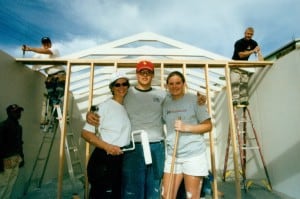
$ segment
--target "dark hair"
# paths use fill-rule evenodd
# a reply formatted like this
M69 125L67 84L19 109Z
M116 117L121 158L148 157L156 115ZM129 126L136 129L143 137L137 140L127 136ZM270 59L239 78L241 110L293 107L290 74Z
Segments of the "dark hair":
M51 43L51 41L49 37L42 37L41 42L42 44Z
M168 84L169 79L174 76L179 76L184 84L185 82L185 78L183 74L181 72L177 71L172 71L174 72L169 73L168 78L167 76L166 83Z

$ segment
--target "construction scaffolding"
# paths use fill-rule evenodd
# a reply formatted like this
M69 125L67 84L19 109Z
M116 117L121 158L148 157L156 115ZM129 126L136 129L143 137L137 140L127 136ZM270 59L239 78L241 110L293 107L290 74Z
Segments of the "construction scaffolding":
M209 113L211 114L213 121L212 106L212 102L211 100L214 95L226 88L228 104L228 111L230 119L230 125L235 127L234 112L234 108L232 104L232 100L230 78L230 68L263 68L272 66L273 62L263 61L256 61L252 62L248 61L233 61L189 60L155 60L151 60L155 65L156 72L159 71L159 83L155 83L164 89L165 78L169 71L174 70L182 70L185 75L187 80L190 78L200 79L202 83L195 88L191 85L190 92L200 91L202 94L206 94ZM140 60L124 60L80 59L66 59L44 60L29 59L25 58L15 60L24 64L38 64L65 65L67 69L66 72L66 79L63 110L68 110L68 106L70 85L71 68L75 66L80 67L90 67L90 72L89 76L88 107L90 107L93 103L93 97L95 72L95 68L111 66L115 69L127 70L128 73L134 73L136 64ZM58 177L58 183L57 198L61 199L64 158L64 150L65 140L67 136L67 111L64 111L62 115L62 124L60 142ZM241 198L238 159L239 155L237 149L236 137L236 130L232 127L232 143L234 150L233 151L235 175L236 193L236 198ZM209 134L211 169L213 176L217 176L215 158L215 140L214 129ZM213 197L214 199L218 198L217 193L217 177L214 177L213 186ZM87 143L85 152L86 160L86 165L90 154L89 147ZM188 72L188 70L194 70L199 69L203 72ZM225 81L221 81L220 79L225 77ZM86 187L87 192L88 187Z

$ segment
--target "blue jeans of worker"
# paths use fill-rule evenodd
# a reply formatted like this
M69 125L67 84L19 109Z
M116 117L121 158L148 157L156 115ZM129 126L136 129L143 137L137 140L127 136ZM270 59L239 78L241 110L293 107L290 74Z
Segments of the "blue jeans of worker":
M136 148L132 151L128 151L124 153L123 165L122 176L122 199L159 199L161 194L161 182L163 174L165 154L164 142L160 142L150 143L150 147L152 159L152 164L146 165L145 163L142 146L140 143L136 143Z

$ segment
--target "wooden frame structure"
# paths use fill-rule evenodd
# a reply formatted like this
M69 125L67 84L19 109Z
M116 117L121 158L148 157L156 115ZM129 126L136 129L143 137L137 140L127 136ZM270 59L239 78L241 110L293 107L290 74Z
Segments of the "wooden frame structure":
M228 103L228 111L230 118L230 126L234 127L235 125L234 115L232 102L230 78L230 68L238 67L247 68L263 68L272 66L273 62L265 61L231 61L215 60L216 61L204 60L151 60L155 65L156 69L160 69L161 75L161 87L164 88L164 72L166 68L177 68L181 65L184 75L187 68L203 68L205 76L205 85L201 85L206 89L207 103L209 112L212 116L211 95L211 88L209 71L214 68L220 68L224 69L226 90ZM135 69L135 66L138 60L113 60L91 59L39 59L17 58L16 61L27 65L66 65L66 77L64 101L63 106L63 110L68 110L69 93L70 85L71 67L76 66L90 66L89 89L89 96L88 100L89 108L92 104L93 100L93 94L94 86L93 88L95 66L107 66L108 64L113 65L115 69L120 68L131 68ZM64 162L64 146L66 134L66 129L67 111L63 111L62 123L63 123L62 131L60 139L59 161L58 176L57 198L61 199L63 174ZM239 155L236 140L235 141L236 133L235 129L236 128L231 128L231 134L233 149L234 147L233 153L235 176L236 194L236 198L241 198L238 159ZM209 134L210 150L211 168L213 175L217 176L216 171L214 141L214 134L212 130ZM214 199L218 199L217 190L217 178L214 176L213 186ZM86 149L86 165L90 154L89 149L89 145L87 142Z

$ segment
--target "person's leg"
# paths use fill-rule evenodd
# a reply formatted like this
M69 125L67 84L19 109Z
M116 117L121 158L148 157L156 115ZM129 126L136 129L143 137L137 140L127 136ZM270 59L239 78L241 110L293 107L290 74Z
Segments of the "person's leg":
M136 144L135 150L131 151L128 151L124 152L122 174L122 188L121 193L122 199L144 199L145 197L146 171L146 167L144 159L143 150L141 144L137 143Z
M186 191L184 185L184 180L181 181L183 182L181 182L178 190L176 199L186 199Z
M60 73L62 74L58 74L57 77L58 78L57 85L55 91L58 98L58 99L62 99L64 95L65 85L65 77L66 77L65 73Z
M173 167L173 171L171 171L172 165L172 156L167 155L166 160L165 159L164 173L162 185L162 194L161 194L164 199L169 198L176 199L174 198L178 198L177 195L180 184L182 184L183 176L182 170L183 170L182 164L182 160L178 158L175 161ZM185 199L185 193L181 193L182 198L180 199ZM173 173L173 179L171 183L171 173Z
M145 198L150 199L155 199L160 198L161 190L161 181L162 181L164 165L165 155L164 143L162 142L157 142L159 143L154 143L150 144L150 147L152 159L152 164L148 165L147 164L146 183Z
M9 199L11 195L13 188L14 185L16 181L18 175L19 169L18 165L17 167L9 169L5 169L5 171L1 173L0 174L0 198L3 199Z
M239 104L240 96L240 73L234 69L230 71L231 86L232 96L233 105L237 105Z
M111 163L111 168L113 169L111 173L112 174L111 177L113 179L112 184L112 188L111 186L112 192L111 199L120 199L121 197L121 189L122 177L123 155L119 155L121 156L113 156L114 159L113 160Z
M182 166L183 168L184 178L186 193L186 198L189 199L199 199L200 197L201 190L202 186L203 176L207 176L208 174L208 164L206 156L206 152L203 153L193 157L191 157L184 159Z
M249 103L248 86L249 76L248 72L241 72L241 76L240 91L240 104L244 105L248 105Z
M202 182L201 190L200 195L201 198L206 196L206 194L211 195L211 185L209 179L207 177L203 177Z
M183 175L181 174L173 174L173 180L174 181L170 182L171 178L171 174L169 173L164 173L162 185L162 198L165 199L175 199L177 198L177 194L178 190L183 178ZM170 193L169 197L167 197L169 193ZM170 188L171 190L168 189ZM173 184L170 184L171 183Z
M92 199L105 198L105 192L103 188L103 185L102 184L94 183L90 183L91 188L90 186L90 188L89 199Z
M20 156L18 155L17 155L7 158L4 159L4 180L5 184L6 182L4 190L1 190L2 194L3 194L1 198L6 199L6 198L9 199L11 196L11 192L12 194L13 187L17 179L19 172L19 167L20 163L22 160Z
M46 80L45 82L45 86L47 90L48 98L50 99L50 103L52 106L53 102L53 98L55 98L55 90L57 83L57 78L54 77L56 76L49 75Z
M187 199L198 199L200 198L200 194L202 185L202 177L198 176L193 176L184 174L184 179Z
M112 198L113 188L113 183L120 180L120 176L116 176L116 170L118 166L119 165L114 162L118 157L119 156L114 157L114 156L107 155L107 154L104 150L97 148L93 151L93 152L89 160L89 161L87 169L88 179L91 185L90 195L90 199L94 199L103 198L111 199ZM119 190L115 190L119 192L121 191ZM119 177L119 179L116 178Z
M4 171L0 172L0 197L1 199L7 197L6 195L5 197L6 189L7 191L7 186L9 183L9 178L11 171L11 169L4 169Z

